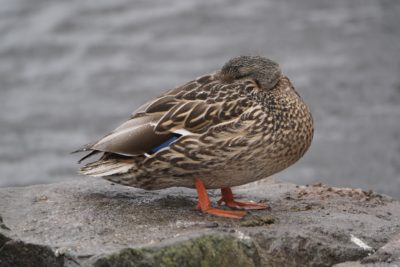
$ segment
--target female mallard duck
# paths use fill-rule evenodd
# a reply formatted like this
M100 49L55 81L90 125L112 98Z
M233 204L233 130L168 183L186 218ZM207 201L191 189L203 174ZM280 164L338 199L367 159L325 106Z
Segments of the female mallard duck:
M238 202L234 200L230 187L245 184L267 177L280 171L299 160L310 146L313 135L313 121L309 110L286 76L282 74L278 64L266 58L255 56L240 56L229 61L217 72L200 77L168 92L142 106L132 114L129 120L98 141L83 147L77 151L92 151L85 158L99 152L104 152L100 159L81 168L81 173L90 176L100 176L115 183L151 190L177 186L196 188L199 196L198 208L203 212L225 217L240 218L247 214L243 211L234 211L212 208L205 188L221 188L222 196L219 205L223 202L230 207L242 209L265 209L268 205L252 202Z

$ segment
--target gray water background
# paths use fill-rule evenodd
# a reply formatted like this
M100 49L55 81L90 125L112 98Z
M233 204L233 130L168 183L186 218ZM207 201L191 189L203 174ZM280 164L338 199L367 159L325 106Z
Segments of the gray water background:
M72 179L82 179L76 173L78 155L69 155L70 151L107 133L126 119L140 104L164 91L198 76L220 68L227 59L242 54L259 54L276 60L292 81L311 109L315 119L315 136L311 149L301 161L275 177L301 184L321 182L339 186L365 188L400 197L400 0L315 0L197 1L175 0L164 1L90 0L86 1L0 0L0 186L15 186L55 182Z

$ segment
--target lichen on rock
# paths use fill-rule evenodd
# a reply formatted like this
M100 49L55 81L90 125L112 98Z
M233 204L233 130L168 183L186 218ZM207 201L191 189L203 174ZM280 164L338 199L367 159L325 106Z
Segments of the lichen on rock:
M257 251L253 243L244 241L229 235L207 235L187 240L164 246L149 247L141 248L127 248L109 255L102 255L97 259L94 260L93 265L97 267L126 266L199 266L260 266L260 259Z

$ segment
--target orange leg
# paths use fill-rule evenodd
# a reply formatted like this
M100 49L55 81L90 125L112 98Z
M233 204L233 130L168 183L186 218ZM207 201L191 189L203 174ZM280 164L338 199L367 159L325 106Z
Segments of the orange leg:
M246 215L246 212L242 211L233 211L225 210L214 208L212 206L205 187L203 182L199 179L195 179L195 184L197 191L198 195L198 199L199 199L197 207L200 208L203 213L206 213L222 217L240 219Z
M227 187L226 188L222 188L221 191L222 196L218 203L220 206L223 202L229 207L239 209L266 209L270 207L266 204L262 203L250 202L239 202L234 200L233 194L231 188Z

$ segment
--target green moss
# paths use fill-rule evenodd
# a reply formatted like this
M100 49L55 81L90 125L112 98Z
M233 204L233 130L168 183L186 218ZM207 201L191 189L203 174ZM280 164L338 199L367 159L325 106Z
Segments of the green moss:
M165 267L176 266L197 266L202 267L221 266L259 266L260 259L256 249L253 243L244 241L231 236L217 235L209 235L161 247L143 248L134 249L134 248L125 249L116 253L99 258L95 261L93 265L99 267L124 266L138 266L142 267L153 266L161 266Z

